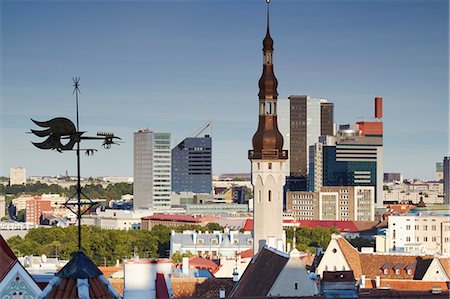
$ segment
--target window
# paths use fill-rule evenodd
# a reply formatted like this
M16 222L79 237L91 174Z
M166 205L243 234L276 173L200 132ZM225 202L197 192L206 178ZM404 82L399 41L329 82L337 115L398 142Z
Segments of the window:
M294 283L294 289L297 290L298 288L298 283Z
M411 239L408 235L406 238L407 243L408 242L412 241L411 240Z
M427 231L427 225L423 225L423 230L426 231Z
M406 225L406 230L410 230L411 228L411 226L410 225Z
M272 163L268 163L268 169L271 170L272 168Z
M269 190L268 193L268 201L271 202L271 190Z
M197 244L204 244L204 240L202 239L197 239Z
M218 240L214 238L215 239L211 239L211 244L218 244Z
M427 242L428 240L428 238L426 236L423 238L424 242Z
M385 269L384 268L383 273L387 275L388 273L389 275L389 269Z
M400 273L400 269L395 269L395 274L399 275Z
M436 231L436 225L432 225L432 231Z
M410 269L408 269L407 272L408 275L412 275L412 270Z

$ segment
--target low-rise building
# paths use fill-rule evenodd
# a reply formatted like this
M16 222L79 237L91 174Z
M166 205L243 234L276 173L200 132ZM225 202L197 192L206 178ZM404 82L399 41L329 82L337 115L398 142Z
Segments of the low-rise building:
M448 291L448 276L450 272L448 269L450 258L436 257L432 255L418 254L382 253L366 253L360 252L352 246L349 242L339 235L332 235L332 238L315 271L316 274L323 276L324 271L353 271L355 277L361 288L378 288L389 285L393 288L408 290L424 290L425 287L431 290L433 286L439 286L443 291ZM437 273L443 275L432 275Z
M215 231L209 232L184 231L181 233L176 233L172 230L170 242L170 257L177 251L181 254L189 252L192 254L207 258L217 259L223 256L224 257L235 258L239 253L249 249L253 249L253 238L250 232L240 233L236 231L230 231L226 230L226 232Z
M160 225L172 227L187 225L193 224L194 225L201 225L203 226L209 223L213 222L218 218L214 216L187 215L169 214L154 214L154 215L143 217L141 219L141 228L145 230L152 230L153 226Z
M320 188L320 192L312 192L292 191L286 193L286 210L292 214L295 218L305 220L345 220L368 221L373 221L375 212L374 199L375 201L375 188L372 186L324 186Z
M151 215L153 211L145 210L140 210L134 211L128 210L106 209L103 207L99 207L94 214L83 216L82 221L82 225L93 225L98 226L104 229L131 230L141 228L141 218L144 216Z
M450 216L438 215L404 215L400 216L388 216L388 229L387 233L388 247L388 251L395 252L420 253L433 254L439 254L450 255Z

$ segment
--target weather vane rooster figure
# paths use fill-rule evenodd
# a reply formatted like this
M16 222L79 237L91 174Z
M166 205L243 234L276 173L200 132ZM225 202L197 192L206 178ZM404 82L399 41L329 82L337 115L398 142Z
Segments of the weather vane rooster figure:
M76 126L69 118L59 117L46 121L38 121L31 119L35 124L44 129L38 130L31 129L31 133L39 137L47 139L41 142L32 142L37 148L45 150L55 150L61 153L64 151L75 151L77 155L77 175L78 179L75 194L65 202L65 206L70 210L77 215L78 225L78 249L81 250L81 216L98 203L93 201L82 192L81 184L80 165L80 152L84 151L86 155L91 155L98 150L90 148L80 149L80 143L84 140L103 140L102 146L106 149L110 149L112 144L118 144L120 138L111 133L101 132L97 133L97 136L84 136L84 132L79 130L78 95L80 92L79 87L80 77L73 78L74 86L74 92L76 99ZM81 205L86 205L89 207L85 211L81 211ZM70 206L78 206L77 211L74 211ZM75 197L77 194L77 202L72 201ZM81 200L82 195L86 200Z

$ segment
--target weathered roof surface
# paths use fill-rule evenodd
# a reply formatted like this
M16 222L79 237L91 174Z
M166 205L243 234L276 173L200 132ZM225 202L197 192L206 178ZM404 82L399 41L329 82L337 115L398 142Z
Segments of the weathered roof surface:
M354 248L345 238L339 237L337 241L348 264L350 268L353 272L355 277L360 277L362 273L362 269L361 265L360 254L357 249Z
M272 287L278 276L288 261L289 260L289 256L273 249L265 247L258 254L248 266L235 288L232 292L231 296L234 297L261 296L266 296Z
M438 259L444 269L445 272L448 278L450 278L450 258L440 258Z
M0 283L14 265L16 263L17 259L17 258L7 243L1 235L0 236Z
M363 273L368 278L373 278L376 276L383 278L418 280L422 279L433 258L432 256L420 256L396 254L383 254L361 253L354 248L345 238L339 237L337 241L351 270L353 270L355 277L359 278ZM386 275L384 272L384 267L389 271ZM401 271L397 274L394 268L397 268ZM408 269L412 270L410 274L408 274Z
M57 273L44 290L41 296L46 299L59 299L80 298L80 292L88 292L91 299L106 299L121 298L103 275L103 274L93 262L81 251L77 251L69 262Z
M95 264L81 251L77 251L72 258L56 275L61 278L74 278L79 279L94 278L99 276L103 274Z

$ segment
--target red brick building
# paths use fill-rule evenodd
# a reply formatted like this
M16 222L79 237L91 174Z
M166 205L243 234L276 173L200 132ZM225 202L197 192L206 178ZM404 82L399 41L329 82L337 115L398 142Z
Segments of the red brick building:
M40 224L40 219L41 215L45 212L48 212L52 210L51 204L51 200L42 200L41 196L36 196L32 199L30 199L26 201L26 222L37 224Z

